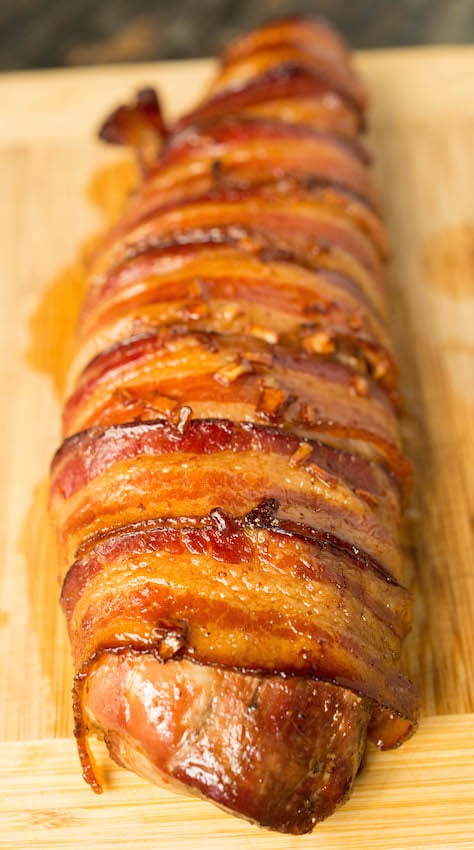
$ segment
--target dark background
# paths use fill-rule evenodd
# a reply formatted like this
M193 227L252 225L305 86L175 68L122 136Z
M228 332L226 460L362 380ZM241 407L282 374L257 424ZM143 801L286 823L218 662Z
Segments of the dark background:
M166 0L165 0L0 0L0 69L37 68L141 60L186 58L213 55L234 35L272 17L292 12L327 15L339 27L355 47L379 47L401 45L443 43L472 43L474 39L474 0Z

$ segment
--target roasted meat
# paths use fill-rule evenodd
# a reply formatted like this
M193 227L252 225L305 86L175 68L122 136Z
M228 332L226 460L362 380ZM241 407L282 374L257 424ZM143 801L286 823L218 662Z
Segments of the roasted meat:
M155 92L143 89L132 104L117 108L101 128L103 139L135 149L143 176L124 213L93 258L64 413L64 440L52 464L51 505L65 575L62 593L76 671L73 694L76 735L85 778L97 792L100 787L87 741L91 733L104 739L114 760L152 780L196 792L234 813L281 832L306 833L349 795L369 737L382 748L396 746L412 733L417 723L418 696L399 668L400 645L411 625L411 597L405 585L399 538L401 507L412 473L400 445L398 371L387 331L384 274L387 240L369 170L369 156L361 139L367 99L342 38L324 22L288 17L235 40L224 52L216 79L200 105L173 125L166 126Z

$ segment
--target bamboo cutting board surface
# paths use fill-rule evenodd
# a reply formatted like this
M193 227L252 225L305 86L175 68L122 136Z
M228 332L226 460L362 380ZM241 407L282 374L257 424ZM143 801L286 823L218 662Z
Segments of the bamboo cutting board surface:
M60 396L68 347L82 286L79 246L104 227L104 218L115 215L134 173L124 155L95 143L92 132L105 114L142 84L157 85L171 114L189 107L212 73L212 64L205 61L3 75L0 79L0 261L0 378L2 387L0 529L3 552L0 570L0 847L86 847L247 848L429 848L474 847L474 201L474 50L466 47L363 52L356 58L372 94L370 143L394 253L390 277L393 334L400 358L407 413L403 430L419 478L410 516L407 550L416 596L415 625L405 652L405 669L418 681L426 716L416 737L396 753L369 752L367 767L360 776L351 801L309 838L276 837L229 817L209 804L163 792L112 766L101 751L107 793L96 799L82 781L73 746L70 701L71 667L58 596L55 550L46 514L47 468L59 440Z

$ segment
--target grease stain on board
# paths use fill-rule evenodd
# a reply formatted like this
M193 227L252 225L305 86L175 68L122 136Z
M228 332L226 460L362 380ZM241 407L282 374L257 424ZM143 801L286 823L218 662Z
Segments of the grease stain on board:
M85 293L88 260L97 242L97 238L93 238L84 245L75 260L63 268L51 281L45 290L29 319L29 328L28 344L25 354L28 365L37 371L51 377L55 391L60 398L63 394L69 363L73 354L75 330L81 305Z
M89 265L108 228L112 226L122 213L128 197L137 181L137 171L132 159L119 161L98 170L90 180L86 193L90 201L101 210L104 220L104 230L86 239L79 248L74 259L54 275L46 287L29 319L28 340L25 356L28 365L34 370L51 377L56 394L62 399L65 389L67 374L75 348L75 331L86 289Z
M436 231L424 244L422 262L426 278L429 284L444 294L456 299L474 297L474 222L466 221L457 226Z
M61 577L56 542L48 512L49 479L46 475L33 489L30 502L17 541L17 550L23 556L26 567L26 582L30 623L36 637L42 676L48 683L54 715L50 720L54 736L71 735L72 723L70 704L70 690L73 673L64 619L59 603Z
M424 244L422 254L422 268L425 280L431 291L431 297L436 305L436 313L440 317L438 338L440 343L440 353L447 368L449 383L458 396L472 406L474 402L474 346L473 339L474 317L474 222L466 220L457 226L434 231ZM456 337L451 331L456 328Z
M46 829L62 829L80 824L80 819L71 812L65 809L58 809L48 808L46 809L38 809L29 813L28 818L29 825Z
M61 580L58 553L48 509L49 479L45 468L45 476L33 489L17 541L17 551L25 558L29 608L32 627L37 637L41 670L51 689L51 704L54 708L53 731L55 736L71 735L72 731L70 692L73 672L64 618L59 603ZM24 354L27 364L36 371L49 377L58 396L63 397L70 362L74 351L75 330L87 283L89 264L103 236L103 231L88 238L78 249L75 258L52 277L29 319L27 347ZM87 188L87 196L102 212L106 231L120 216L137 178L136 170L131 160L123 160L109 165L95 172ZM4 624L0 615L0 627Z

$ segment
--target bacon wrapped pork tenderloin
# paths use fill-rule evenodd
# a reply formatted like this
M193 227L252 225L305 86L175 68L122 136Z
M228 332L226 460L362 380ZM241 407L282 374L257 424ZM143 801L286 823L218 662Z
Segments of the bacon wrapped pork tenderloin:
M198 793L234 813L279 831L306 833L348 796L369 738L382 747L398 746L415 728L419 702L413 685L399 670L400 645L410 626L410 595L405 587L399 540L400 506L411 475L398 438L398 370L387 333L384 282L386 237L360 136L367 98L342 40L326 23L288 17L236 40L225 50L215 82L198 108L166 128L155 93L144 89L132 105L117 109L102 128L103 139L132 146L139 156L144 180L94 259L64 414L64 441L52 463L51 506L66 574L62 592L76 670L74 693L75 730L85 778L97 792L100 788L86 738L93 732L104 739L114 760L149 779Z

